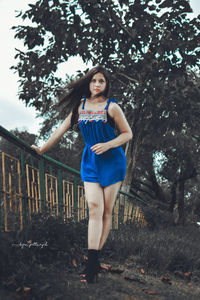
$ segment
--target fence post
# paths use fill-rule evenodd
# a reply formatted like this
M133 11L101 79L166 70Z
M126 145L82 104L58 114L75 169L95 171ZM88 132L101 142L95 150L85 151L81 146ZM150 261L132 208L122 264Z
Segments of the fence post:
M58 172L58 194L59 204L60 216L63 217L63 202L62 187L62 178L61 169L59 169Z
M44 159L42 158L40 158L39 163L39 172L40 184L41 200L42 204L42 208L46 207L45 206L45 198L46 200L45 193L45 187L44 172Z
M25 184L24 183L26 178L25 177L25 173L24 158L24 152L25 154L24 150L22 150L21 155L21 165L20 163L21 171L21 180L22 178L21 183ZM22 204L24 208L23 211L23 215L26 221L27 219L27 204L28 200L27 193L23 193L22 198Z
M121 195L117 196L119 197L118 206L118 226L117 230L119 228L120 224L120 215L121 207L120 203L121 199Z
M77 202L78 204L77 197L77 179L75 175L74 177L74 209L75 215L74 213L75 217L75 222L77 222L78 218L78 213L77 209L78 207Z
M1 201L0 204L0 238L1 236L2 227L1 229L2 225L1 227L2 223L1 225L2 220L1 215L2 214L1 207ZM0 189L0 200L1 198L1 193L3 196L3 193Z

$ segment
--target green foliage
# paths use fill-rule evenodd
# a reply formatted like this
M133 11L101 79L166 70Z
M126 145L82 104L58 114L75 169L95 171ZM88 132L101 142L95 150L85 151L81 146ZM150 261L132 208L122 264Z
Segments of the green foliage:
M54 107L56 97L61 93L60 87L64 84L61 79L54 76L59 64L67 61L70 56L80 56L85 63L90 62L94 65L102 64L112 73L112 96L118 98L123 107L133 131L134 137L129 146L127 154L128 170L125 184L132 187L133 192L144 193L144 184L146 195L152 199L165 200L163 187L159 185L152 162L152 158L156 152L165 153L168 159L161 171L163 177L168 181L169 195L177 180L184 179L184 185L194 175L198 165L197 145L199 133L200 97L200 89L199 68L200 64L199 35L200 21L199 17L189 20L187 13L192 11L188 0L174 1L145 1L140 0L114 1L110 0L100 1L69 0L57 1L40 0L30 6L30 9L18 16L24 20L28 19L32 22L32 26L15 26L16 38L21 39L27 47L27 51L18 50L16 55L17 63L12 67L20 76L19 98L27 104L35 107L44 119L42 134L49 133L50 129L60 121L59 113ZM77 72L79 77L82 72Z
M127 1L120 5L113 1L88 2L77 0L72 3L68 1L37 1L30 9L20 16L24 19L29 19L33 22L33 26L21 26L15 27L16 33L16 38L22 39L29 49L25 52L19 51L15 58L19 58L19 62L13 69L20 74L21 88L19 95L20 99L25 100L26 104L35 106L41 115L45 117L46 122L59 117L51 107L56 96L59 92L59 87L63 82L53 75L60 63L66 61L72 56L80 55L84 62L91 61L94 65L102 64L112 72L113 78L113 92L123 103L125 111L129 111L128 118L132 120L132 127L136 137L140 132L142 124L142 138L155 135L161 138L169 129L177 132L181 130L184 124L190 125L196 123L199 110L197 100L200 94L198 86L188 73L188 68L199 67L198 30L200 24L197 18L191 21L187 17L186 12L192 11L187 0L178 3L165 1L152 7L151 1ZM167 7L167 12L162 11Z
M3 152L4 152L14 157L19 159L21 158L22 150L11 143L7 140L3 138L1 138L0 141L0 151ZM34 134L31 134L25 130L26 131L20 131L17 129L13 130L10 132L20 139L24 141L27 145L31 145L35 143L37 138L38 137ZM27 159L31 156L28 153L24 152L24 158Z
M135 127L143 122L144 126L144 133L155 128L162 135L169 126L169 120L173 128L177 130L181 128L183 123L186 119L184 113L190 109L193 99L199 96L199 92L188 78L187 67L199 66L198 34L199 20L195 19L190 22L185 13L191 11L188 0L182 1L178 4L174 2L165 2L152 6L151 1L128 1L120 5L110 0L97 2L93 1L88 2L77 0L72 3L68 1L38 1L27 11L20 16L24 19L30 19L34 26L21 26L15 27L17 38L24 40L24 44L28 46L28 51L24 52L20 51L17 55L19 62L14 68L19 73L22 89L19 94L21 100L25 100L27 104L35 106L43 114L48 112L52 99L56 95L55 91L58 87L57 80L60 85L60 80L53 76L59 63L66 61L72 56L80 55L84 62L91 61L94 65L102 64L113 72L113 91L134 108L131 115L135 115ZM166 13L161 10L166 7L168 8ZM122 86L118 87L120 81Z
M46 152L47 155L61 162L78 170L80 169L81 157L81 153L83 145L83 140L78 131L75 135L71 130L62 138L60 142L54 145L50 150ZM0 141L0 151L8 154L16 158L21 159L22 150L11 143L3 137ZM16 129L10 132L23 141L28 145L36 144L38 140L38 136L34 134L31 134L26 131L20 131ZM24 153L24 160L26 163L30 163L30 154L25 152ZM73 156L72 157L72 152L75 152Z
M67 165L72 167L77 170L80 170L82 151L82 150L84 146L84 142L79 130L76 134L72 131L68 131L63 137L60 141L60 142L56 144L50 149L46 152L47 155Z

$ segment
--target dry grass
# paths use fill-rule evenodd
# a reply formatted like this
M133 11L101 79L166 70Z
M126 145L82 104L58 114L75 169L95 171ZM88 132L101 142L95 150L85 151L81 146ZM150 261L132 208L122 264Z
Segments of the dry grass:
M111 234L104 251L104 255L110 255L111 257L125 259L131 255L135 256L138 262L150 271L159 273L179 271L184 272L192 272L195 277L196 278L200 279L200 267L199 246L200 228L194 225L188 224L184 226L174 226L169 215L165 214L158 226L159 217L151 223L144 228L140 228L134 225L122 225L118 231L113 231Z

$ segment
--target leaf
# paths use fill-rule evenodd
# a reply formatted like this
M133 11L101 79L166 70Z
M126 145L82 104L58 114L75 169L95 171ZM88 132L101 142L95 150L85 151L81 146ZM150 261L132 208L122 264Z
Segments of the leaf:
M146 291L145 293L149 295L156 295L156 291L152 290L150 291Z
M134 274L134 277L133 275L129 275L124 277L125 280L138 282L142 284L146 284L146 282L145 281L140 279L141 278L136 278Z
M175 271L174 274L175 276L183 279L184 277L184 273L180 271Z
M191 272L185 272L184 274L185 278L190 279L192 274Z
M119 268L112 268L111 266L111 268L107 270L112 273L120 274L124 272L124 270Z
M86 255L83 256L84 261L87 261L88 259Z
M70 6L70 10L74 15L75 13L75 6Z
M32 289L29 287L24 287L23 289L25 293L26 291L26 293L30 291Z
M109 270L113 267L111 265L105 264L101 264L101 268L104 270Z
M47 283L45 284L39 288L38 292L40 293L43 292L51 287L50 283Z
M100 33L104 34L103 33L105 32L105 28L104 27L100 27Z
M75 268L77 268L77 264L75 259L74 260L73 258L72 263Z
M22 14L22 10L20 11L14 11L18 13L19 14L14 17L20 17Z
M145 273L144 269L141 269L140 272L142 275L145 275Z
M172 284L169 277L165 276L162 276L161 279L162 282L170 285Z
M152 5L148 7L150 11L152 11L156 10L156 6L154 5Z
M15 290L18 294L20 292L22 288L20 287L19 287Z
M162 2L159 6L161 8L171 7L173 3L173 1L171 0L166 0Z

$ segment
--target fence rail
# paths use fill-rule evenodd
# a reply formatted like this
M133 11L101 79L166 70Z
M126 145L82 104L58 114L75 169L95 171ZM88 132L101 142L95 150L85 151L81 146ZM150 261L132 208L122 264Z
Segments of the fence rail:
M18 229L22 230L24 222L26 218L31 219L33 215L42 212L44 208L48 208L50 214L62 217L64 221L68 218L72 218L77 222L88 217L88 210L83 187L80 177L80 172L68 166L45 155L38 155L31 147L1 126L0 127L0 135L7 143L6 151L1 150L0 183L0 221L1 231L10 231ZM141 225L146 225L142 211L142 207L147 204L140 199L124 192L120 191L117 198L113 212L113 228L117 229L120 223L131 222L136 222Z

